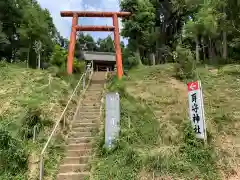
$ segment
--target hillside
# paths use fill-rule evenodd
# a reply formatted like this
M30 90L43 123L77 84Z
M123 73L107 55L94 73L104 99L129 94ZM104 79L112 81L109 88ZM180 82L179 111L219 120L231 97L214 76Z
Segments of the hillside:
M175 79L174 69L172 64L167 64L149 67L143 67L130 71L128 78L120 82L114 80L109 85L109 91L118 91L121 95L121 133L115 149L109 152L102 148L104 143L104 135L99 140L98 147L93 173L94 179L110 179L114 180L123 179L139 179L143 180L154 179L197 179L212 180L223 179L232 180L240 179L240 161L239 157L240 153L239 145L240 141L239 119L240 107L240 65L229 65L221 67L217 69L213 67L206 67L198 68L198 74L203 86L205 111L207 127L208 143L205 147L202 142L196 139L189 124L188 115L187 92L186 82Z
M0 120L0 135L1 133L0 148L1 153L0 156L0 179L21 179L21 180L34 178L38 174L39 160L38 158L43 146L46 141L54 123L59 117L69 98L76 84L79 74L76 78L74 76L62 78L57 77L49 71L37 70L23 68L17 64L13 65L2 62L0 64ZM55 168L60 157L62 149L61 147L61 143L63 139L62 133L58 134L54 139L59 142L50 145L48 153L45 158L46 174L50 176L55 173ZM67 114L70 120L76 106L76 98L71 104L70 110ZM33 143L33 129L36 125L36 139ZM48 159L49 155L52 158Z

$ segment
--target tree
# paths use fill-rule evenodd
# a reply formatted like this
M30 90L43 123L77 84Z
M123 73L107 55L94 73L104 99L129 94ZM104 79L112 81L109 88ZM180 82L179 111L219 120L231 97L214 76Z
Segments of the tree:
M0 20L2 36L6 39L8 43L0 43L0 49L4 49L1 54L1 57L6 59L10 62L17 60L25 61L29 62L31 67L36 67L36 63L35 61L36 57L36 53L34 52L33 45L35 41L42 41L43 52L41 55L43 61L48 61L50 57L58 37L57 31L54 24L50 14L48 10L42 9L36 0L7 0L0 2L0 8L2 9L0 13Z
M6 46L9 45L9 41L7 40L7 36L6 35L2 30L2 24L0 24L0 54L2 54L3 53ZM1 55L0 58L1 60Z
M122 36L123 35L124 37L128 37L132 40L128 43L132 43L135 51L135 54L138 60L139 64L142 64L141 59L140 48L144 54L146 49L144 45L148 44L150 34L153 26L154 26L155 22L155 9L152 3L148 0L122 0L120 6L122 11L127 11L132 13L130 17L122 20L123 24Z
M51 61L50 59L51 64L57 66L61 68L62 67L66 65L67 53L67 51L63 49L63 48L58 45L55 45L55 47L51 57Z
M99 38L97 41L98 49L98 51L103 52L115 52L114 42L109 34L107 37L103 39Z

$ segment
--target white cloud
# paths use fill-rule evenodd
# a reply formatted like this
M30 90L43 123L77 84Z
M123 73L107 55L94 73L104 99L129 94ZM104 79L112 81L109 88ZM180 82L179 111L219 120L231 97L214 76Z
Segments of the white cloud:
M61 35L67 38L69 38L71 29L71 24L72 18L61 17L60 15L60 11L66 11L70 10L75 11L119 11L119 0L38 0L38 1L42 7L48 9L50 12L53 18L54 23L59 31L60 31ZM79 24L82 25L96 25L94 26L103 25L108 25L112 26L112 19L110 18L79 18ZM95 39L102 38L106 37L109 33L109 32L89 32ZM121 23L119 18L119 24L122 28Z

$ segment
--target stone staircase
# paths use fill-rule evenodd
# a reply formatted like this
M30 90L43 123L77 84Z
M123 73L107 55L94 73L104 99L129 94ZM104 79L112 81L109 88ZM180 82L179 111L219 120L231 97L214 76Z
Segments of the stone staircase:
M89 178L90 172L89 160L91 159L91 153L93 152L92 147L93 140L95 135L98 130L100 121L100 109L102 94L104 88L105 80L105 76L106 72L94 72L92 79L83 99L74 121L71 126L71 131L68 137L68 142L66 146L66 152L65 156L60 164L58 174L56 180L85 180Z

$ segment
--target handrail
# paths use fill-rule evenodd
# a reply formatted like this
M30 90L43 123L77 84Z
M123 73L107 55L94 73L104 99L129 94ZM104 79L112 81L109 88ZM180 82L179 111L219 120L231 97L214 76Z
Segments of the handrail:
M44 165L44 161L43 157L46 150L51 140L59 125L67 110L69 105L72 100L72 99L81 83L83 80L83 90L85 87L85 83L88 72L90 76L93 72L93 64L92 62L90 67L87 67L86 71L83 73L78 82L72 94L67 103L67 104L64 109L61 115L55 124L55 125L45 145L41 152L40 157L40 165L39 180L42 180L43 178Z

